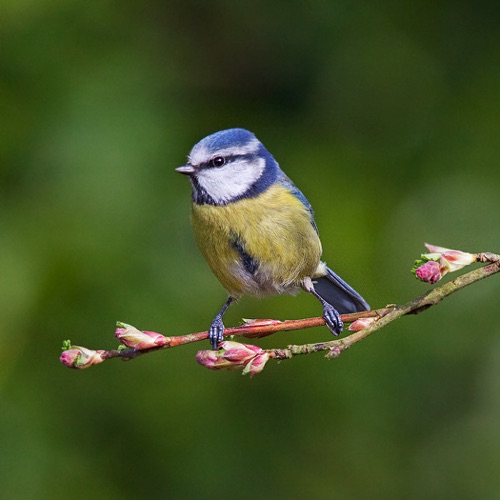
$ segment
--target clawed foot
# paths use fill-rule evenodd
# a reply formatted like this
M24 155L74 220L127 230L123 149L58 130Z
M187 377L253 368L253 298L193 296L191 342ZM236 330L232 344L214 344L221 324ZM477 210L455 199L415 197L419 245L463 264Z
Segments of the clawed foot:
M311 278L305 278L302 285L305 290L309 293L313 294L321 303L323 307L323 318L325 321L326 325L333 334L337 336L342 332L343 328L343 322L339 313L336 309L321 296L317 293L312 282Z
M343 329L343 322L340 315L336 309L328 303L325 302L323 305L323 317L329 330L335 335L339 335Z
M235 299L231 296L229 296L226 302L212 322L209 331L209 339L213 350L217 350L219 343L223 341L224 331L225 328L222 319L223 315L229 306Z
M219 315L214 318L214 319L210 327L209 332L209 340L213 350L218 350L218 344L223 341L224 331L225 328L222 319L223 318Z

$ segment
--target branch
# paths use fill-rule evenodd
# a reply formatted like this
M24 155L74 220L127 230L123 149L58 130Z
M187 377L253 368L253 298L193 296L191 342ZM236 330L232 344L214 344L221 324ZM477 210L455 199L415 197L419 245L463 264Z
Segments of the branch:
M456 271L475 262L490 264L469 272L429 291L423 295L403 305L391 305L384 308L352 314L345 314L341 316L343 323L351 323L349 329L352 333L346 337L325 342L297 345L290 345L285 348L263 349L256 346L230 341L222 342L218 351L204 350L197 353L197 362L211 369L241 369L252 376L261 371L269 359L284 360L299 355L322 351L327 351L327 358L337 357L349 347L379 330L402 316L421 313L455 292L471 284L500 272L500 256L489 252L472 254L430 245L426 245L430 253L424 254L415 263L413 271L419 280L433 284L438 281L447 273ZM129 325L119 323L115 335L122 344L118 349L108 350L93 350L78 346L71 346L70 341L64 341L61 362L68 367L82 369L112 358L130 360L147 353L208 339L208 331L168 337L156 332L141 331ZM224 337L239 336L252 339L268 336L281 331L291 331L325 325L325 321L321 316L307 319L281 321L275 320L247 320L241 327L225 328Z

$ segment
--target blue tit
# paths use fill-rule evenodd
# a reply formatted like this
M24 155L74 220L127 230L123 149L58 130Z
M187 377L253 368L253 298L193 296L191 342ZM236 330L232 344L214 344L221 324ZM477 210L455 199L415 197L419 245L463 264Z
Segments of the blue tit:
M277 294L296 294L301 288L315 296L322 303L324 320L332 333L337 335L344 329L340 314L368 310L369 306L359 294L321 261L322 248L311 205L302 193L280 168L275 159L253 133L238 127L217 132L204 138L193 147L189 155L187 164L175 170L188 176L192 185L192 224L197 245L215 275L229 294L227 301L211 323L208 336L213 349L217 349L224 332L223 315L231 303L246 294L259 297Z

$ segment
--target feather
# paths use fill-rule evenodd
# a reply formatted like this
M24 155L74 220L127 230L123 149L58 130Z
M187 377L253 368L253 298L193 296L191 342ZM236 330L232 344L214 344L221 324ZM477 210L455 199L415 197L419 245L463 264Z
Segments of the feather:
M349 285L330 269L326 266L326 275L318 278L314 278L314 289L322 298L337 309L339 313L351 313L364 311L370 309L368 303Z

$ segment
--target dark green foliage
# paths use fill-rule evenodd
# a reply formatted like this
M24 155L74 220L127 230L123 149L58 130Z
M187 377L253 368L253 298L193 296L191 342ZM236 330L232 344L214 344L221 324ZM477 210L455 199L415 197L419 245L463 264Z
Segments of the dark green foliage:
M431 499L500 498L498 459L500 448L498 277L458 293L427 313L401 320L330 362L316 355L269 366L256 378L203 369L194 360L198 345L153 354L128 363L110 361L82 372L64 368L58 361L61 338L92 348L113 348L116 319L172 335L205 330L226 296L196 249L189 225L190 187L175 171L195 142L211 132L234 125L255 132L313 204L327 262L375 307L404 302L424 292L428 286L415 281L407 270L426 242L467 251L500 251L498 216L500 209L500 39L498 2L268 2L193 1L24 2L5 0L0 7L0 479L2 498L242 498ZM321 314L315 299L303 294L260 301L245 299L228 312L226 326L237 325L242 317L297 318ZM258 345L273 346L329 339L326 328L262 338Z

